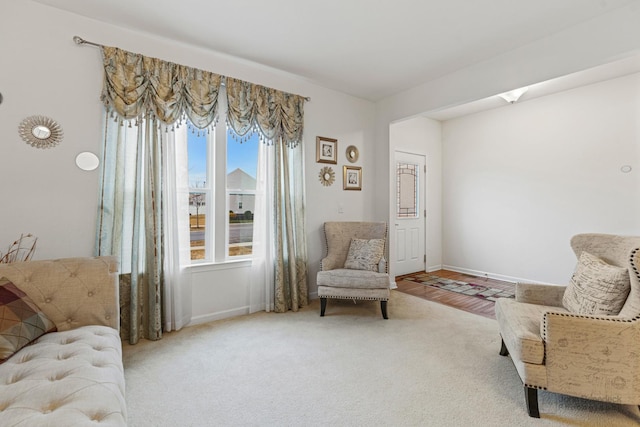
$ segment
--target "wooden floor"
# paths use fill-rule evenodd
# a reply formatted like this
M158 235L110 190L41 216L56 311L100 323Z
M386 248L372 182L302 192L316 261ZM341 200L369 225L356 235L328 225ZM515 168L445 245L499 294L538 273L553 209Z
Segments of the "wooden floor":
M427 300L436 302L479 315L490 318L495 319L494 309L494 305L493 301L439 289L414 282L403 280L403 278L412 275L405 275L396 277L397 290L401 292L416 296ZM445 270L439 270L428 273L432 275L450 279L479 284L498 289L508 289L513 290L516 285L513 283L482 277L478 277Z

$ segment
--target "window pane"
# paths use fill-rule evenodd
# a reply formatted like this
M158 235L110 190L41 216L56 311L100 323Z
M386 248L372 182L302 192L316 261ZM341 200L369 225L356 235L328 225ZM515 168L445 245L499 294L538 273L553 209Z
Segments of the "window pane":
M206 193L189 192L189 199L190 232L191 254L191 260L200 260L205 259L206 223Z
M418 173L418 166L419 165L401 162L397 162L397 218L414 218L418 216L418 195L417 191Z
M206 253L205 246L207 231L206 211L207 205L207 194L208 190L207 181L207 162L208 156L207 137L206 132L192 132L190 129L187 133L188 176L190 189L189 198L190 241L191 249L191 260L203 260L208 258Z
M229 212L228 249L228 256L244 256L252 254L253 221L255 206L256 177L259 139L255 133L249 137L239 138L228 128L227 135L227 203Z

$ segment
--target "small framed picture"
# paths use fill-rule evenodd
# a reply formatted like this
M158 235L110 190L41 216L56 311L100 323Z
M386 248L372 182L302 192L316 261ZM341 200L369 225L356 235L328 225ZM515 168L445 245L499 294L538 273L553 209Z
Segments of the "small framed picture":
M324 163L337 164L337 139L327 138L318 136L316 139L317 146L316 161L319 163Z
M343 166L343 190L362 190L362 168L355 166Z

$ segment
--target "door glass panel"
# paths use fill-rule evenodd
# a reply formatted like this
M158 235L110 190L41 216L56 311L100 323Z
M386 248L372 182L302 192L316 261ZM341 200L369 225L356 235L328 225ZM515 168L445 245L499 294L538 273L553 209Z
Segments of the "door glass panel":
M397 165L397 215L398 218L418 218L418 165L404 162L398 162Z

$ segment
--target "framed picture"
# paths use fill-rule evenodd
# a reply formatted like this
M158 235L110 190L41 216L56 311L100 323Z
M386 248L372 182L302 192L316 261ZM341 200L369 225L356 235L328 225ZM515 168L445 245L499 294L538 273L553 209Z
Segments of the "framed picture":
M343 166L343 190L362 190L362 168L355 166Z
M337 164L337 139L326 138L318 136L316 139L317 147L316 157L316 161L320 163L324 163Z

